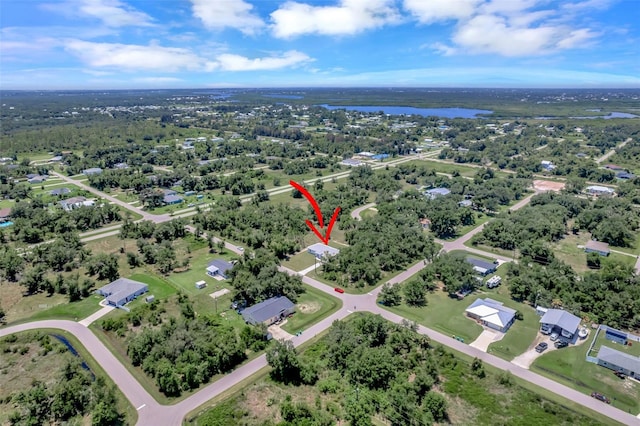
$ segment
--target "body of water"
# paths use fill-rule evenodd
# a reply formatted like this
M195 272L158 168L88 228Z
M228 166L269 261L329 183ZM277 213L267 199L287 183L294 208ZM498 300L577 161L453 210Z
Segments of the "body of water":
M5 222L0 223L0 228L12 226L13 224L13 222L9 221Z
M580 116L568 117L574 119L604 119L625 118L636 118L640 117L640 116L634 114L619 112L612 112L607 115L585 116ZM550 117L543 116L539 117L535 117L535 119L548 120L555 120L564 119L561 117Z
M71 343L63 336L54 334L53 337L55 338L65 345L74 356L79 357L78 353ZM90 372L94 378L95 380L95 376L88 365L82 360L81 359L81 364L82 368Z
M269 98L286 99L290 99L292 100L303 99L303 96L299 95L295 95L277 94L266 94L262 96L265 97Z
M401 106L338 106L323 104L318 106L331 110L344 109L350 111L356 111L370 113L382 112L391 115L408 115L433 116L445 118L478 118L477 116L481 114L492 114L494 111L477 109L459 108L421 108Z

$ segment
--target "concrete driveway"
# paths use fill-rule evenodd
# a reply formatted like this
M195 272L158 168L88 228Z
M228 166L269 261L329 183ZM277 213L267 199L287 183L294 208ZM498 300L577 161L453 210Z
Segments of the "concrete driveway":
M490 344L496 341L500 340L504 337L504 333L499 332L493 330L485 329L476 340L469 344L469 346L474 347L484 352L486 352Z
M511 362L514 364L524 368L529 369L530 365L539 357L551 351L556 350L554 343L550 340L549 336L543 335L538 333L532 344L529 347L524 353L514 358ZM548 344L548 348L544 351L542 353L538 353L534 348L541 342L545 342Z

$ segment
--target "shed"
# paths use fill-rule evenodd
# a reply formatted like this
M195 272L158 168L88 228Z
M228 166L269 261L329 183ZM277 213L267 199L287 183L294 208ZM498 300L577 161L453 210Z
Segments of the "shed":
M295 304L286 297L284 296L278 296L266 300L243 310L241 313L245 322L255 325L260 323L270 325L294 313L295 311Z
M155 297L154 295L150 295L146 297L145 300L146 303L151 303L155 301Z
M339 254L340 250L332 247L325 244L320 243L316 243L308 247L307 251L318 259L328 258Z
M107 304L118 307L122 306L148 291L148 285L143 283L125 278L118 278L118 279L102 287L95 292L106 297Z
M585 252L589 253L593 252L597 253L602 256L608 256L610 253L609 244L607 243L591 240L586 243L585 248Z
M197 281L195 284L195 288L198 289L202 289L206 287L207 285L207 283L205 281L201 280L202 281Z

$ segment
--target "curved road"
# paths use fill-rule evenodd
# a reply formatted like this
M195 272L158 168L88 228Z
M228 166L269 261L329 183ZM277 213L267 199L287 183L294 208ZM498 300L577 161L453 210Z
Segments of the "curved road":
M361 220L361 214L363 211L373 207L377 204L375 203L369 203L364 205L353 210L350 214L352 218L357 220Z

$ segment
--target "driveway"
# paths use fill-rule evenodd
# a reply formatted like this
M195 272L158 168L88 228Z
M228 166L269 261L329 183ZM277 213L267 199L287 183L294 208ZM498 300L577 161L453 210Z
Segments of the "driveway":
M539 357L548 352L555 350L554 342L552 342L548 336L538 333L532 344L529 347L524 353L514 358L511 362L514 364L524 368L529 369L530 365ZM542 353L538 353L534 348L541 342L545 342L548 344L548 348L544 351Z
M104 300L100 302L100 306L104 306L102 308L93 314L82 320L78 322L83 326L88 327L92 323L99 319L110 312L115 308L112 306L104 305L105 301Z
M294 337L293 335L285 331L280 327L285 324L286 324L287 320L285 320L285 321L278 325L274 324L268 327L267 330L271 333L274 340L289 340Z
M485 352L487 351L489 345L494 342L500 340L504 337L504 333L492 330L485 329L476 340L469 344L469 346L474 347Z

